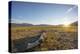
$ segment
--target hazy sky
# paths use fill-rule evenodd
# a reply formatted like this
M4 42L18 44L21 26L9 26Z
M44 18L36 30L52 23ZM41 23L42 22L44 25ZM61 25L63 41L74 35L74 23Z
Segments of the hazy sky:
M77 21L78 13L78 7L75 5L71 5L57 4L47 4L35 3L21 2L12 2L12 7L11 11L12 9L11 16L11 22L14 23L24 23L39 24L51 24L52 25L63 24L67 22L67 23L71 23L72 22Z

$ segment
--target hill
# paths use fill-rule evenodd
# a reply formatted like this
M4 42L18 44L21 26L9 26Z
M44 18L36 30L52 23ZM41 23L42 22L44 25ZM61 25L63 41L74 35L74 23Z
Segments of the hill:
M15 27L20 26L18 27L25 26L33 26L33 24L25 23L8 23L12 25L11 26Z
M78 21L71 23L71 26L78 26Z

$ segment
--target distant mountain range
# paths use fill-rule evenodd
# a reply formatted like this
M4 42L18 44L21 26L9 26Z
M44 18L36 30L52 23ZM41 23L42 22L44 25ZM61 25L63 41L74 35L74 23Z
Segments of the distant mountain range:
M8 23L12 25L11 26L15 27L20 26L56 26L54 25L42 24L35 25L28 23ZM78 26L78 21L71 23L71 26ZM59 26L63 26L61 25L56 25Z
M25 23L11 23L10 22L11 26L15 27L20 26L33 26L33 24Z
M73 26L78 26L78 21L74 22L70 25Z
M37 24L39 25L34 25L37 26L52 26L48 24Z
M52 25L45 24L41 24L35 25L28 23L8 23L12 25L11 26L15 27L20 26L50 26Z

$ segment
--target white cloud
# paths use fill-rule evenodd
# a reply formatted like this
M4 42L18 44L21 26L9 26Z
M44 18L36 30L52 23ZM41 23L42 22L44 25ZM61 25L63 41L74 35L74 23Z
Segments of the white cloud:
M67 14L73 10L73 9L77 7L78 6L74 6L70 8L66 11L66 15Z

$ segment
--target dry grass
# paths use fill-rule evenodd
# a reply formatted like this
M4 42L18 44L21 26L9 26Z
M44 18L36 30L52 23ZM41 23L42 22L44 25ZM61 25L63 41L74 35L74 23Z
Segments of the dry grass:
M78 37L77 31L77 27L70 27L66 28L64 27L60 27L46 26L41 26L43 27L39 26L33 26L31 27L12 27L11 30L11 36L12 40L18 39L22 38L36 36L34 35L39 34L40 31L45 30L46 32L46 37L44 41L42 42L44 43L42 43L38 46L33 49L36 51L40 51L53 50L60 50L73 49L77 49L78 48L77 44L78 46L77 40L78 42L77 38L78 40L77 36Z

